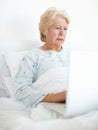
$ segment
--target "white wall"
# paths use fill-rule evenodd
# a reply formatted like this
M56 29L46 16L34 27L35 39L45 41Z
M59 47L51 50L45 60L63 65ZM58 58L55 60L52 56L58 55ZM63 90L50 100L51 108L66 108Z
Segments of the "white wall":
M27 41L31 41L37 39L39 40L39 33L38 26L40 15L50 6L55 6L61 9L66 9L70 17L71 21L69 28L67 37L67 41L71 47L71 48L75 49L92 50L98 50L98 40L97 36L98 32L98 25L97 27L98 19L98 13L97 15L98 9L98 1L96 0L56 0L30 0L0 0L0 49L3 45L5 48L4 43L7 43L12 42L13 46L17 44L19 44L23 43ZM9 47L9 46L10 45L6 46ZM13 42L14 40L14 44Z

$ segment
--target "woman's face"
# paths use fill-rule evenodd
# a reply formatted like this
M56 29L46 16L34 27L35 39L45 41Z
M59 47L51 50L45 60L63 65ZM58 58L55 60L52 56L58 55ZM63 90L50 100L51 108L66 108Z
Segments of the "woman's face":
M48 46L55 47L61 47L65 40L68 27L67 21L65 19L58 16L57 16L53 23L48 29L46 33L46 43Z

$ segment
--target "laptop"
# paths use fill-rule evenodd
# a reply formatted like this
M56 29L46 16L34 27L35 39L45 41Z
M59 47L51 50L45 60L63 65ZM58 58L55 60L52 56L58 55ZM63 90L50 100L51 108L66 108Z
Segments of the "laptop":
M64 103L45 103L44 105L48 108L53 110L61 114L66 117L71 117L76 116L87 113L94 110L98 109L98 51L70 51L69 62L68 82L68 88L67 93L66 104Z

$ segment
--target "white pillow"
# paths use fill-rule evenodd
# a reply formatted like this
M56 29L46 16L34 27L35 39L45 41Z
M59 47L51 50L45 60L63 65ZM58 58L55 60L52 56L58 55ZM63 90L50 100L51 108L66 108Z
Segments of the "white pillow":
M3 77L6 88L6 91L9 97L14 97L13 86L13 81L12 80L15 75L17 68L20 62L20 61L24 56L25 55L29 52L27 51L20 51L18 52L13 52L9 53L4 56L6 62L9 70L10 72L11 77L6 77L8 76L4 77Z
M21 51L14 52L16 51L12 52L8 53L9 54L4 55L5 60L9 69L11 76L12 78L15 74L15 71L18 69L16 69L19 64L20 60L24 57L23 56L27 54L30 49L29 50ZM33 47L37 48L42 45L42 43L37 41L35 41L32 45L32 49Z
M23 51L19 52L12 52L6 55L5 58L6 62L10 72L12 79L13 77L14 76L17 69L17 65L18 66L21 59L22 59L24 55L26 55L28 51Z

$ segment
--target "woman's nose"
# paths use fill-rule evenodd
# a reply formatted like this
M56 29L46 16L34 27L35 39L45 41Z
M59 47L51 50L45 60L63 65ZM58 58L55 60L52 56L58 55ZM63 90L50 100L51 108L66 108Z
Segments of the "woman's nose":
M64 35L65 32L64 29L60 29L59 34L60 35Z

